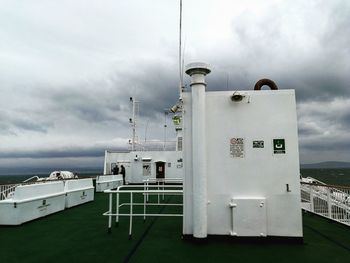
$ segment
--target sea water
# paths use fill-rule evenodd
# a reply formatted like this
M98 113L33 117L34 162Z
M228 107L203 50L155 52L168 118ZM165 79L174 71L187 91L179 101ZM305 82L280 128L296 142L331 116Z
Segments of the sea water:
M350 168L324 168L320 169L301 169L301 175L304 177L309 177L307 176L313 177L325 183L337 185L345 185L350 186ZM8 184L22 182L27 179L33 176L37 175L40 177L47 177L50 173L40 174L22 174L4 175L0 175L0 184ZM98 172L95 170L93 171L86 171L79 173L78 171L78 177L87 177L102 174L102 171Z
M329 184L350 186L350 168L324 168L320 169L301 169L301 174L304 178L309 176L317 179L325 183Z

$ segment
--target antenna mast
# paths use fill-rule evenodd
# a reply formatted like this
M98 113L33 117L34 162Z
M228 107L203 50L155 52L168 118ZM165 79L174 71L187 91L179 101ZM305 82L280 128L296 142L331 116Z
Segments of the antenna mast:
M131 97L130 96L130 101L132 104L132 118L129 119L129 123L131 124L132 128L132 135L131 146L131 150L134 151L136 150L136 130L136 125L139 109L139 101L136 101L135 98Z
M180 97L181 97L183 85L183 69L182 52L182 0L180 0L180 12L179 29L179 93Z

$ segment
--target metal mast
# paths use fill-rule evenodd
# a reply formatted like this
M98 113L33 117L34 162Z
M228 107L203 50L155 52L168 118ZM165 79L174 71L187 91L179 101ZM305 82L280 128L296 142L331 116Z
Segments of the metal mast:
M139 101L137 101L132 97L130 97L130 101L132 104L132 118L129 119L129 123L131 124L132 130L131 151L132 150L133 152L136 148L136 128L137 118L139 107Z
M180 11L179 28L179 93L181 99L182 90L183 86L183 69L182 52L182 0L180 0Z

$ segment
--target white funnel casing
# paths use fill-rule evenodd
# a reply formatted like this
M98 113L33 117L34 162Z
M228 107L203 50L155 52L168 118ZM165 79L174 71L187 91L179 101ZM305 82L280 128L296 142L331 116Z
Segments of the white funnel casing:
M193 236L197 238L207 238L207 189L206 156L206 144L205 140L206 136L206 123L205 119L206 113L206 104L205 97L206 99L205 88L206 90L205 76L211 72L208 65L204 63L192 63L187 65L186 72L191 77L192 99L192 150L193 184Z

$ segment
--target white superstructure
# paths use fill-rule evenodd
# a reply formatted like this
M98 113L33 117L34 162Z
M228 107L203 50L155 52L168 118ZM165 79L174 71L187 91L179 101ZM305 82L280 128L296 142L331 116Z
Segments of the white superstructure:
M111 168L117 164L119 168L123 165L126 171L126 182L131 183L141 183L145 180L150 179L183 179L183 164L182 151L141 151L121 152L105 151L105 157L104 174L107 175L106 178L112 173Z
M206 64L199 63L189 65L186 72L192 77L192 93L186 92L182 94L183 103L184 163L184 201L183 234L193 235L198 238L203 238L209 235L254 236L277 236L302 237L302 223L300 203L299 162L296 107L294 90L276 90L228 91L206 92L205 75L211 72Z

